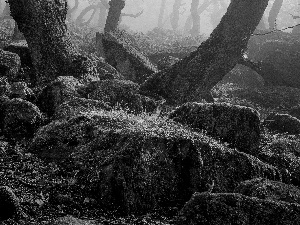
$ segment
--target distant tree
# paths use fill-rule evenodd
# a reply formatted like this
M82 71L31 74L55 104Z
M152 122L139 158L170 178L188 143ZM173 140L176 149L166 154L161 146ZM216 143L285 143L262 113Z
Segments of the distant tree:
M188 17L185 23L184 27L184 31L186 34L191 33L193 35L193 37L196 33L195 31L192 31L193 21L192 14L192 10L194 10L192 4L191 5L191 13ZM199 30L200 32L200 16L210 5L213 1L214 0L204 0L204 2L198 7L197 12L199 16ZM197 22L196 20L195 25L197 28ZM197 20L198 20L196 17L194 18ZM198 35L199 35L199 31L197 34ZM193 32L193 34L192 33L190 32Z
M190 12L191 12L192 22L193 20L193 25L191 30L191 34L192 36L196 36L199 35L200 31L200 14L198 12L199 0L192 0Z
M277 29L276 26L276 20L282 6L283 2L283 0L275 0L269 13L268 20L269 25L269 29L272 30Z
M161 4L160 9L158 20L158 27L161 28L163 27L163 19L166 6L166 0L161 0Z
M90 75L95 73L92 62L78 53L71 42L67 28L65 23L67 14L67 0L8 0L11 11L11 15L17 23L20 30L24 35L29 46L33 63L36 73L38 83L45 84L59 76L66 76L71 75L75 77Z
M236 64L240 61L247 47L248 40L258 25L265 10L268 4L268 0L232 0L225 14L218 25L207 40L201 43L197 50L193 52L187 57L178 62L171 67L154 74L150 77L142 84L140 89L141 93L151 96L162 96L171 104L180 104L189 101L198 101L201 99L205 99L209 101L213 101L210 91L228 72L234 68Z
M110 6L104 29L104 32L108 32L117 29L121 15L121 12L122 10L125 6L125 0L112 0L109 2L109 6Z
M78 10L79 6L79 0L75 0L75 3L73 7L71 9L70 7L68 8L67 17L68 20L71 20L72 16L72 14Z
M175 0L174 4L173 5L173 10L171 15L170 18L171 25L173 30L176 31L178 29L180 16L180 9L182 0Z

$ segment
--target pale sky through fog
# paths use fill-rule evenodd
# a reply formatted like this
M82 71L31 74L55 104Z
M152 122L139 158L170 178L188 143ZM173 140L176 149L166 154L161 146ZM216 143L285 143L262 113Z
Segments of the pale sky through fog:
M143 10L143 14L137 18L123 17L122 23L130 27L130 29L137 31L146 32L156 27L158 23L158 17L160 9L161 4L161 0L126 0L126 6L122 12L125 13L135 14ZM295 6L297 5L299 0L284 0L284 3L280 11L277 23L279 28L281 28L294 25L297 21L293 20L290 14L296 15L300 15L299 8ZM201 23L200 30L201 34L209 35L213 28L211 20L211 13L215 12L216 9L221 9L221 5L219 4L219 0L214 0L215 4L211 4L201 15ZM179 22L179 29L180 31L183 27L187 18L190 13L190 5L193 0L182 0L182 5L180 9L181 16ZM171 29L170 16L175 0L166 0L166 7L164 15L164 28ZM83 8L85 8L89 4L87 0L80 0L80 10L76 14L78 15ZM265 13L264 21L267 23L267 16L270 9L274 1L275 0L270 0L269 5ZM221 0L224 4L229 5L230 0ZM221 11L223 12L216 15L220 17L227 11ZM74 0L69 0L72 7ZM205 0L200 0L200 6ZM95 3L101 0L94 0Z

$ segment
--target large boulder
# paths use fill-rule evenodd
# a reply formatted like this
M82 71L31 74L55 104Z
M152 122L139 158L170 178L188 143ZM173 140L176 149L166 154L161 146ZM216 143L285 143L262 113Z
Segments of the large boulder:
M0 96L6 95L6 96L10 94L11 90L11 86L8 81L8 78L4 76L2 77L0 77Z
M244 152L251 153L257 149L259 145L260 133L260 121L258 112L251 108L242 106L233 105L225 103L187 103L175 109L170 115L169 118L198 130L205 130L210 135L216 138L220 138L221 140L229 143L231 147L235 147Z
M52 220L46 223L48 224L45 225L100 225L99 223L93 220L89 220L79 219L69 215L61 217Z
M124 31L120 31L116 30L108 33L103 34L102 38L103 48L105 53L105 57L107 62L114 67L127 79L138 83L142 83L153 73L157 72L157 68L150 61L137 47L137 46L134 42L132 37Z
M12 53L7 51L2 51L4 50L0 49L0 76L7 76L9 80L13 80L16 76L19 70L20 70L21 62L20 58L16 53Z
M75 98L69 101L67 101L58 106L55 111L53 118L58 120L59 119L65 119L70 118L84 112L94 111L105 110L111 110L112 108L107 104L105 102L91 99L75 97Z
M57 107L64 102L72 99L75 97L81 97L81 96L78 92L84 85L77 79L71 76L63 76L59 77L44 88L43 88L37 98L37 105L40 109L42 111L48 115L48 116L52 116L54 114Z
M22 41L16 41L11 43L3 48L3 50L11 52L19 55L21 62L21 66L24 67L33 67L30 51L27 42L24 40L20 40Z
M11 85L10 92L9 96L12 98L21 98L25 100L31 101L34 100L35 96L34 97L34 92L29 88L25 82L13 82Z
M254 179L253 179L241 182L235 189L234 191L235 193L239 193L250 197L256 197L262 199L270 200L275 201L283 201L287 202L300 204L300 189L294 185L282 183L283 182L274 181L262 178L256 178Z
M31 138L34 133L43 122L43 116L38 107L31 103L22 99L16 98L11 100L6 100L1 104L3 117L1 118L2 122L2 127L4 135L8 138L14 140L19 140L25 138Z
M265 143L256 156L261 160L269 164L274 166L280 170L282 174L286 174L283 177L283 181L286 183L292 183L292 184L300 187L300 159L299 144L300 146L299 140L288 139L287 137L279 137L276 134L272 139L268 139L263 141Z
M252 156L227 147L203 134L193 132L185 127L172 121L167 121L163 119L127 114L121 111L104 111L90 112L64 120L54 121L39 129L32 141L30 151L47 160L54 161L72 170L77 169L81 171L79 181L88 189L91 196L104 208L118 208L126 212L134 212L145 211L160 206L171 206L175 204L183 204L196 191L206 191L209 186L213 186L213 191L220 192L231 192L242 181L256 177L265 177L272 180L281 180L281 174L276 168L265 163Z
M251 60L262 63L269 66L273 73L266 73L267 77L263 77L267 83L273 84L275 79L277 85L293 87L300 88L300 83L299 76L298 72L300 68L299 62L298 53L300 49L300 43L298 37L292 35L285 32L275 32L275 34L267 35L264 37L252 37L249 42L249 52L248 56Z
M265 200L253 197L250 197L235 193L195 193L192 198L188 201L180 212L176 225L201 225L205 224L222 225L230 225L234 224L245 225L261 225L259 224L271 225L300 224L300 205L281 201L273 201Z
M300 120L288 114L284 114L276 113L275 114L271 114L267 116L263 123L263 125L271 131L277 132L279 133L298 134L300 134Z
M86 97L91 99L103 101L112 107L121 108L127 111L135 113L140 113L144 111L153 111L156 107L156 103L150 99L144 96L139 94L138 91L139 86L131 81L123 80L102 80L104 81L93 82L87 85L86 92Z
M293 107L289 110L288 114L300 120L300 105L297 105Z
M16 196L11 188L7 186L0 186L0 221L3 221L8 219L19 218L21 214L21 209L20 202L17 196Z

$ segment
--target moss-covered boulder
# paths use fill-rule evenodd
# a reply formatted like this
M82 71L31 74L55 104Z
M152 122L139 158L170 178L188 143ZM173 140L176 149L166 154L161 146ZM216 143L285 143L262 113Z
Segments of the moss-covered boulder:
M223 225L230 225L234 224L245 225L260 225L258 224L271 225L300 224L300 204L289 203L281 201L273 201L265 200L253 197L250 197L235 193L195 193L192 198L188 201L180 212L176 225L202 225L206 224Z
M12 98L19 98L30 101L30 100L34 100L34 92L29 88L25 82L13 82L11 85L10 92L9 96Z
M3 117L1 118L3 127L2 127L4 135L8 138L14 140L19 140L25 138L31 138L35 132L43 122L43 116L37 106L25 100L19 98L15 98L10 100L6 100L0 105L4 108L2 113Z
M81 96L78 92L84 85L77 79L71 76L61 76L63 77L59 77L44 88L42 89L37 98L37 105L40 109L41 111L45 113L49 116L51 116L54 114L57 107L64 102L72 99L75 97L81 97Z
M93 111L110 110L112 109L109 105L102 101L95 100L91 99L75 97L71 100L63 103L57 107L53 116L53 119L66 119L80 114L81 113Z
M267 143L265 143L256 156L263 161L278 168L283 175L283 181L286 183L292 183L292 184L300 187L300 150L299 152L300 141L296 139L295 141L293 137L289 138L286 136L281 137L275 134L274 137L269 138L263 141Z
M138 92L139 85L133 82L125 80L119 80L113 79L115 80L104 80L96 82L93 82L88 85L87 84L86 93L87 98L93 99L102 101L108 104L109 106L117 108L121 108L129 112L138 113L145 111L149 112L154 110L156 107L156 103L148 97L141 95Z
M30 51L28 47L28 45L26 41L24 40L20 41L16 41L9 44L9 45L4 47L3 50L11 52L17 54L20 58L21 62L21 66L24 67L33 67Z
M235 193L239 193L250 197L256 197L262 199L277 201L283 201L287 202L300 204L300 189L297 187L293 185L282 183L283 182L274 181L262 178L256 178L254 179L253 179L241 182L235 189L234 191Z
M221 140L229 143L231 147L235 147L244 152L249 153L255 152L259 145L260 133L260 121L258 112L252 108L224 103L187 103L175 109L170 115L169 118L180 123L185 124L197 130L205 130L210 135L216 138L220 138Z
M153 117L143 117L125 113L121 111L104 111L85 113L65 120L55 121L39 129L34 138L30 147L30 151L47 160L54 161L73 170L77 169L81 171L81 175L77 180L87 188L87 192L105 209L117 209L127 212L138 212L153 209L159 206L172 206L185 203L195 191L206 191L211 185L214 192L231 192L242 181L258 177L265 177L272 180L281 180L281 174L276 168L265 163L252 156L227 147L203 134L194 132L187 128L175 122Z
M20 202L17 196L16 196L11 188L7 186L0 186L0 221L5 221L3 220L11 219L15 218L15 219L20 217L21 209Z
M288 114L281 114L277 113L275 114L271 114L264 120L263 125L271 131L274 131L280 133L296 134L300 134L300 120Z
M297 105L293 107L289 110L288 114L292 116L298 118L296 119L300 119L300 105Z
M8 81L8 78L5 76L1 77L0 78L0 96L6 95L6 96L10 94L11 90L11 86Z
M138 49L136 44L133 39L129 34L124 31L115 30L111 32L103 34L102 39L103 47L105 55L106 61L111 65L117 69L126 79L139 83L143 83L152 73L157 72L156 66L151 63L147 56Z
M6 76L10 79L8 80L13 80L16 76L19 70L20 70L21 62L20 57L15 53L4 51L1 48L0 50L0 76Z

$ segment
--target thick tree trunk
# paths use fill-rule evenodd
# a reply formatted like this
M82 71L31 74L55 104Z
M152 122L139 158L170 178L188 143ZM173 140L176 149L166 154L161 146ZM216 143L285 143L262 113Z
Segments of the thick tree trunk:
M162 28L163 26L163 20L166 4L166 0L161 0L160 13L159 12L158 23L158 28Z
M112 0L109 2L109 6L110 6L104 30L104 32L109 32L117 29L119 22L121 14L122 9L125 7L125 0Z
M141 85L140 92L150 96L162 96L171 104L180 104L189 101L198 101L202 99L212 100L210 93L211 88L217 84L238 62L242 56L246 48L250 36L256 28L268 4L268 0L232 0L226 13L219 24L212 33L210 37L199 46L197 50L168 69L156 73L148 79L145 83Z
M174 30L175 32L178 28L179 22L180 12L179 10L181 6L181 1L183 0L175 0L173 7L173 9L170 20L173 31Z
M276 29L276 20L281 8L282 4L283 4L283 0L275 0L269 13L268 21L269 25L269 29L272 30Z
M192 0L190 12L191 12L192 22L193 20L193 25L191 31L191 35L194 36L194 37L199 35L200 31L200 14L198 12L199 0Z
M76 52L74 47L71 43L65 22L67 13L67 0L8 0L10 7L12 16L17 23L20 30L24 35L29 46L34 67L36 70L37 80L41 85L53 80L59 76L66 76L70 75L77 77L88 76L95 73L91 68L91 63L87 58L83 57Z

